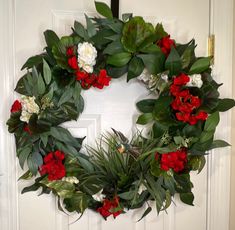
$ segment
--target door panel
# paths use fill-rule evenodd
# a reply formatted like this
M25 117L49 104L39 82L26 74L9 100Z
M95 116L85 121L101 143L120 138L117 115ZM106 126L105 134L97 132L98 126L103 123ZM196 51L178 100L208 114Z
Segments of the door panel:
M73 230L77 229L88 230L116 230L122 228L133 230L187 230L190 222L190 230L206 230L207 218L207 168L206 166L200 175L192 174L192 179L195 186L194 191L196 199L194 208L178 202L177 196L175 199L176 206L172 205L168 210L168 214L162 212L158 217L155 211L154 211L140 222L136 222L141 216L144 209L129 212L120 216L115 220L109 217L108 221L103 221L100 215L93 212L87 211L82 218L73 224L72 223L78 219L77 215L68 216L57 210L55 197L49 195L37 196L38 192L32 192L20 196L20 191L29 182L18 182L18 206L19 230L42 230ZM15 14L15 58L16 80L23 74L19 70L29 56L40 53L45 45L43 33L46 29L54 29L60 36L70 34L74 19L84 22L84 13L91 15L96 15L93 0L72 0L68 1L64 0L52 0L48 1L44 0L35 1L25 0L16 1ZM112 80L110 86L101 91L93 89L87 91L83 93L85 101L85 109L83 114L77 122L69 122L63 125L68 128L75 137L87 136L85 144L94 144L94 140L99 137L100 133L107 131L112 127L119 130L127 135L131 135L136 118L138 113L135 106L137 101L148 96L149 92L146 90L145 86L136 80L126 84L125 76L120 79ZM182 43L194 38L198 44L197 55L206 55L206 43L209 30L209 0L177 0L173 1L147 0L143 1L137 0L120 0L120 13L125 13L132 12L136 15L142 15L147 20L154 23L162 22L166 29L171 35L171 37ZM19 169L17 174L21 175L22 171Z

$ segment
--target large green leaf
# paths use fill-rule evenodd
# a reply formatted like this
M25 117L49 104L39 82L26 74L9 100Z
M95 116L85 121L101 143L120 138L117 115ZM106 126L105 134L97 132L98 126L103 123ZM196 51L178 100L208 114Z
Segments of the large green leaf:
M227 98L223 98L225 99L219 99L219 102L217 107L216 108L218 111L223 112L228 110L234 107L235 105L235 100L233 99Z
M152 24L148 23L146 23L142 17L133 17L126 23L125 24L123 28L122 35L123 35L121 40L124 47L128 52L130 52L134 53L138 51L142 44L146 40L150 37L154 35L154 28ZM151 39L149 42L149 44L153 42Z
M85 14L87 27L87 33L89 37L93 37L96 33L96 29L94 24L92 22L90 18Z
M211 59L210 57L204 57L206 58L201 58L196 61L191 67L189 71L189 74L197 74L201 73L206 70L210 67L210 63Z
M118 41L114 41L107 45L105 49L103 51L104 54L115 55L113 54L124 52L123 46L122 45L120 41L121 40L116 40Z
M145 113L152 113L155 105L156 100L154 99L147 99L137 102L137 104L136 105L139 111Z
M128 67L128 71L127 80L128 81L131 79L138 77L143 71L144 67L143 61L138 57L133 57L130 62Z
M139 124L144 125L152 121L153 120L153 116L152 113L145 113L141 115L140 115L137 120L136 123Z
M163 71L164 64L164 60L165 58L163 53L161 52L157 52L159 53L143 54L137 56L140 57L144 63L144 64L149 72L152 74L157 74Z
M112 12L108 5L102 2L95 1L95 6L98 13L105 17L109 19L112 19L113 17Z
M178 53L174 47L172 45L171 50L171 51L165 63L165 68L170 71L171 76L172 75L176 75L180 73L182 67L181 60L181 59Z
M210 149L219 148L230 146L230 144L225 141L221 140L214 140L210 148Z
M82 38L85 40L88 40L89 39L88 34L86 30L82 24L80 22L76 21L74 23L74 27L75 33L76 33Z
M117 67L121 67L125 65L129 62L131 58L131 54L126 52L120 52L122 53L117 53L113 55L108 57L107 60L107 64L109 64Z
M22 66L21 70L25 69L25 68L29 69L33 67L34 66L36 66L41 63L43 59L43 55L37 55L33 56L27 59L27 60L23 66Z
M128 65L125 65L121 67L115 67L108 65L106 66L108 67L106 67L108 75L112 78L118 78L124 75L128 70Z
M50 30L46 30L44 33L45 39L48 47L51 48L54 46L57 46L60 41L59 37L58 37L54 31Z
M204 130L207 131L214 131L219 122L220 118L219 117L219 112L214 112L216 113L211 114L207 119L205 123L205 125Z
M192 205L193 207L194 196L192 192L188 192L190 193L180 193L180 200L184 203L190 205Z

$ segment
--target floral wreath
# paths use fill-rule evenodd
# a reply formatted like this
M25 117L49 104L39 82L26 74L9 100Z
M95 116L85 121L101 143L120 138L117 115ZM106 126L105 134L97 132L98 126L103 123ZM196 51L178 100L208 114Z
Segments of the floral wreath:
M140 220L151 211L149 201L155 200L157 212L168 209L175 194L179 194L181 201L192 206L194 198L192 191L193 184L190 180L190 172L194 170L201 171L205 164L205 156L210 149L228 146L227 142L220 140L214 140L214 134L219 121L219 113L231 109L235 104L234 100L228 98L220 99L218 89L223 84L219 84L211 77L210 57L196 57L194 52L196 47L194 39L186 44L176 43L164 29L162 24L153 25L144 21L142 17L126 14L122 14L122 20L113 17L110 8L102 2L95 2L96 9L102 18L91 18L86 15L86 28L80 23L75 21L72 35L60 38L52 31L47 29L44 33L47 46L44 53L31 57L27 60L21 69L27 69L27 73L22 76L18 82L15 91L23 96L14 102L11 109L11 116L7 123L10 132L15 134L17 156L22 170L27 163L27 172L19 179L30 179L37 176L33 184L24 188L22 192L35 191L41 188L41 193L52 193L58 197L59 210L83 214L87 208L100 213L105 219L111 215L115 217L129 209L135 209L147 204L148 208L144 212ZM111 79L123 76L127 72L127 81L136 78L144 83L153 95L155 99L145 99L137 103L138 110L142 113L137 120L137 124L150 126L147 136L138 132L129 140L120 132L113 129L113 133L102 136L96 147L86 147L87 153L82 153L81 149L84 138L74 138L68 130L60 126L65 121L77 120L84 107L84 100L80 93L92 87L102 89L110 84Z

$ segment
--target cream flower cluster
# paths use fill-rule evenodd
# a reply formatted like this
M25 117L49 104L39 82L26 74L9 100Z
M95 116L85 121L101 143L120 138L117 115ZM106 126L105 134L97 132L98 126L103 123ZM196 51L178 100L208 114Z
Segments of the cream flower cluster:
M190 76L189 75L190 81L185 85L189 87L194 87L201 88L202 84L203 86L203 80L202 82L201 75L199 74L195 74Z
M39 112L39 106L35 103L35 99L34 95L33 97L26 96L22 96L21 98L22 110L20 118L21 121L28 123L30 118L34 112L35 113L38 114Z
M96 49L92 44L87 42L82 42L84 43L80 43L79 42L77 51L78 53L78 63L79 67L86 71L88 73L92 73L93 71L93 67L96 63L97 51Z
M79 181L76 177L72 176L73 177L64 177L63 176L62 181L68 182L72 184L75 183L73 184L78 184L79 182Z

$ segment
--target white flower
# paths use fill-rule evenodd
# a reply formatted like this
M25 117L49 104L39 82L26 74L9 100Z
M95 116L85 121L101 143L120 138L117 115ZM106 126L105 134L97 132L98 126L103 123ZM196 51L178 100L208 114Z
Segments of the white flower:
M21 121L26 122L28 123L30 118L33 113L34 113L38 114L39 112L39 106L35 103L35 99L34 95L33 97L25 96L23 96L21 97L22 111L20 119Z
M93 197L93 199L99 202L102 202L104 200L105 196L106 195L102 194L103 189L101 190L95 194L91 196Z
M140 194L148 189L146 187L144 184L142 184L139 186L138 193L139 194Z
M62 181L70 182L68 183L74 184L72 183L77 184L79 183L79 181L76 177L72 176L73 177L64 177L63 176Z
M146 68L142 71L142 73L136 78L139 80L145 82L143 83L147 83L150 79L151 75Z
M166 82L168 82L168 75L163 73L162 75L161 73L161 79L165 81Z
M77 49L78 55L78 63L79 67L84 69L86 72L91 73L93 72L93 67L96 63L97 51L95 47L90 43L86 42L83 42L78 44L78 51Z
M201 75L197 74L193 75L188 77L190 77L190 81L186 84L186 86L191 87L196 87L201 88L201 87L203 84L203 82L201 78Z

